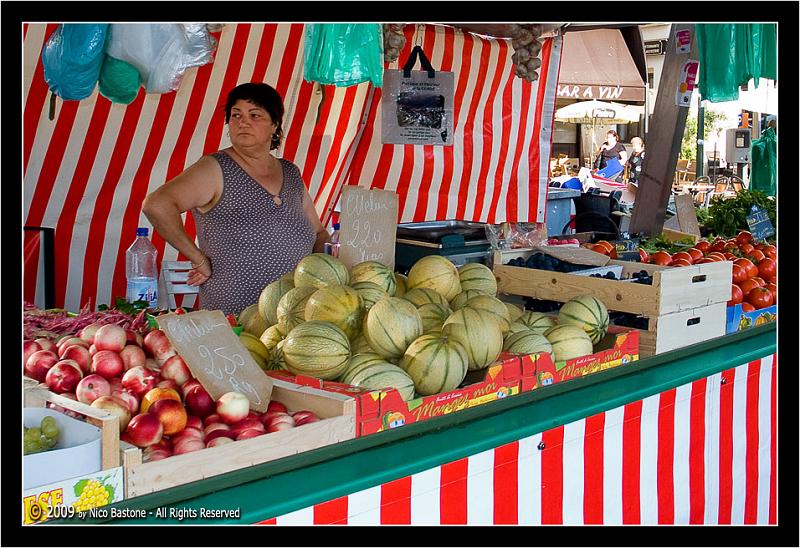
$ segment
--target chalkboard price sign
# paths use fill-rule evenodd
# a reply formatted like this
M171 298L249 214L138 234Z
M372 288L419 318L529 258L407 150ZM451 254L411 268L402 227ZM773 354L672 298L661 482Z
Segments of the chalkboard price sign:
M766 211L756 206L752 206L751 214L747 216L747 222L754 239L757 240L763 240L775 234L774 227L770 220Z
M157 317L158 324L186 363L192 373L215 400L227 392L235 391L244 394L250 399L251 409L261 412L265 412L272 394L272 381L259 367L233 331L224 314L220 311L206 311L202 310L185 314L169 314Z
M348 267L366 261L376 261L390 268L394 267L395 244L398 210L397 193L381 190L370 190L353 186L345 186L342 191L341 201L339 251L338 257Z

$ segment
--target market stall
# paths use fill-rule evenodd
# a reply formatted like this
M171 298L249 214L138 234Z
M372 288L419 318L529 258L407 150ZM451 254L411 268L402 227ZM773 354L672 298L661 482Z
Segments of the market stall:
M26 305L24 361L26 418L28 470L53 464L53 441L41 416L56 415L62 451L85 450L98 458L92 467L55 478L32 477L23 496L24 523L217 524L775 524L777 517L777 380L775 279L769 264L778 254L766 231L733 233L709 242L684 236L635 240L587 232L548 239L547 170L562 36L560 27L510 25L485 36L444 25L401 25L400 62L419 45L437 70L454 73L453 145L390 144L383 138L381 89L367 82L345 88L309 82L302 77L304 25L231 25L211 30L216 58L186 73L174 94L142 91L124 107L96 93L83 101L55 101L54 119L40 54L56 25L25 26L25 225L55 227L55 310ZM324 224L342 226L334 252L309 254L238 315L193 309L191 297L161 310L115 299L125 285L125 256L146 195L202 155L227 144L218 110L227 90L241 81L274 81L287 106L286 139L278 153L296 162ZM26 301L43 293L39 249L26 254ZM757 306L731 293L738 276L765 291ZM153 239L161 262L183 258L155 233ZM354 219L374 221L372 241L353 237ZM71 421L96 429L81 439ZM195 234L192 215L185 215L186 232Z

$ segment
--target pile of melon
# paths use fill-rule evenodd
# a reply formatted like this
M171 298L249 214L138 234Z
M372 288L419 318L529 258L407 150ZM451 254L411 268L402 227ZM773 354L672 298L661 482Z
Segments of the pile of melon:
M603 338L609 317L601 303L592 303L599 315L593 316L567 302L558 320L499 301L495 277L490 269L480 263L469 263L459 268L442 256L426 256L413 265L407 277L371 260L347 268L338 258L325 254L311 254L301 260L296 269L264 288L258 301L239 314L245 332L258 337L263 348L248 348L262 369L286 369L290 372L372 389L396 388L405 399L451 391L461 385L468 371L483 369L495 362L503 350L520 354L550 351L555 361L592 353L592 342Z

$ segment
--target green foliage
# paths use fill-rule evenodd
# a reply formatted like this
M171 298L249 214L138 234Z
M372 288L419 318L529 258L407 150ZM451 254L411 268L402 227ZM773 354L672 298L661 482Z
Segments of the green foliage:
M711 230L716 235L728 237L733 237L741 230L749 230L746 218L751 212L752 205L754 205L766 211L771 222L776 226L776 201L762 192L755 190L740 190L734 198L724 199L719 196L713 197L708 210L709 219L702 224Z
M669 239L663 234L658 234L657 236L641 240L640 247L646 251L651 255L656 252L662 250L671 254L680 251L684 251L694 245L694 239L690 237L685 238L675 242Z
M697 116L691 116L687 118L683 138L681 144L680 158L688 160L695 161L697 152ZM723 123L727 120L725 114L706 108L704 110L704 130L703 141L707 140L711 132L721 128Z

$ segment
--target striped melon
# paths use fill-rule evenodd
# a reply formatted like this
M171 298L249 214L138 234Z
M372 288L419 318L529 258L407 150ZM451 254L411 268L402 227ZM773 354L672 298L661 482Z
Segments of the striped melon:
M269 325L259 313L257 302L245 308L239 315L238 321L243 327L243 331L259 337Z
M609 322L609 316L606 306L600 301L594 297L589 295L583 295L573 298L562 306L558 315L558 323L561 325L574 325L581 328L587 333L594 344L598 343L607 333Z
M466 350L460 343L439 333L423 335L412 342L399 362L399 366L413 379L416 392L424 396L455 390L464 379L468 370L468 359Z
M504 338L508 337L512 334L518 332L533 332L539 334L543 334L536 331L531 330L528 326L518 321L510 323L508 331L504 332Z
M515 322L525 325L531 330L539 334L543 334L548 329L558 324L554 318L540 312L526 311Z
M593 345L587 333L582 329L576 326L570 325L556 325L543 333L552 346L553 350L554 362L566 361L593 353Z
M345 369L350 358L350 344L347 335L339 328L330 322L315 320L302 323L290 331L282 345L282 353L287 368L291 373L311 376L325 380L332 380L340 376Z
M353 355L364 353L374 353L374 351L365 337L362 328L362 330L351 342L351 351Z
M338 379L338 381L349 385L354 374L369 365L379 363L387 363L385 358L373 352L353 353L353 349L351 345L351 356L345 369Z
M294 273L294 287L312 286L318 289L332 284L347 285L349 281L349 274L346 266L337 258L324 253L312 253L299 261Z
M429 303L424 305L423 305L417 309L422 321L423 329L423 334L425 334L436 331L441 331L443 325L452 312L448 307L435 303Z
M385 290L391 296L395 295L397 285L394 272L386 266L376 261L367 261L354 265L350 270L350 285L360 282L371 282Z
M377 301L390 296L388 292L381 287L371 282L362 281L362 282L351 283L350 287L357 292L362 300L363 307L367 312Z
M350 363L342 381L351 385L376 390L380 390L392 388L397 389L403 400L407 401L414 398L414 382L406 372L398 366L386 361L378 355L373 354L355 361L358 356L351 358Z
M521 354L525 355L546 352L553 355L553 349L551 343L542 335L536 334L528 330L514 333L504 340L503 350L515 354Z
M405 275L395 272L396 290L394 296L402 298L405 294L407 290L407 278Z
M497 359L503 347L503 337L499 325L492 319L487 317L477 310L465 306L451 315L445 322L441 333L460 343L466 351L468 359L468 365L470 370L482 369L487 367Z
M524 312L522 308L516 305L507 302L503 302L509 312L510 319L512 323L516 321L521 317Z
M285 276L267 285L262 291L259 297L258 304L258 309L259 313L269 326L277 323L277 309L280 299L290 290L294 288L293 280Z
M286 363L283 354L283 346L285 342L285 339L282 339L276 346L272 355L272 359L268 361L268 368L274 370L283 370L287 369Z
M277 310L277 322L283 332L288 333L296 326L305 321L305 307L309 298L316 292L317 288L313 286L301 286L290 290L280 299Z
M270 327L263 332L260 338L261 343L266 347L268 355L267 358L267 368L275 368L270 366L273 365L276 359L277 346L285 339L285 333L278 324L277 324Z
M483 294L471 298L466 302L465 307L472 308L483 314L493 318L497 323L500 328L502 333L508 331L511 322L508 310L504 303L495 297Z
M429 288L414 288L408 290L405 294L403 298L413 304L418 308L424 304L433 303L449 307L449 302L439 293Z
M320 320L331 322L345 332L351 341L360 332L363 313L363 304L358 292L350 287L339 285L329 285L313 293L305 304L305 321Z
M461 292L461 288L457 269L451 261L444 257L437 255L428 255L416 262L411 268L408 275L408 288L431 288L443 296L447 302Z
M458 268L460 282L462 291L471 290L477 290L482 293L494 296L497 294L497 282L492 270L483 264L479 263L467 263Z
M421 335L423 330L421 318L414 305L402 299L394 297L387 297L374 304L367 314L363 330L366 339L375 352L385 358L397 358L401 357L410 344Z
M453 311L460 309L465 305L468 300L474 297L485 294L475 289L470 289L463 291L454 297L449 303L450 307Z

